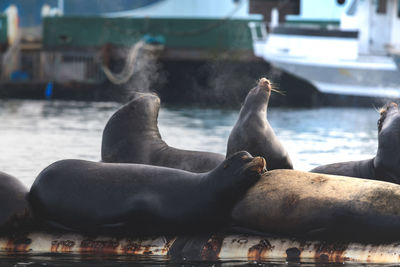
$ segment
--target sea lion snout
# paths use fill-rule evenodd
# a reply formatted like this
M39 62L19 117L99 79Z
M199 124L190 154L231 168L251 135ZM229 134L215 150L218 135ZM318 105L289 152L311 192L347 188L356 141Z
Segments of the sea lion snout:
M255 157L251 162L251 163L253 166L251 168L252 171L256 171L257 173L262 174L266 172L267 171L267 167L266 160L262 157Z
M268 79L264 78L261 78L258 83L258 88L266 90L268 93L269 96L270 94L272 89L271 87L271 83Z
M243 164L246 166L246 169L259 174L261 174L267 171L267 167L266 160L262 157L258 156L254 158L251 154L246 151L239 151L228 158L226 163L224 165L224 169L228 168L230 166L239 166Z
M384 107L379 110L380 116L380 117L377 123L378 129L378 133L380 133L383 127L385 121L386 124L388 118L392 118L397 117L398 113L399 113L398 104L394 102L391 102L387 104Z
M259 86L262 87L267 87L271 85L270 81L267 79L263 77L263 78L260 79L258 83Z

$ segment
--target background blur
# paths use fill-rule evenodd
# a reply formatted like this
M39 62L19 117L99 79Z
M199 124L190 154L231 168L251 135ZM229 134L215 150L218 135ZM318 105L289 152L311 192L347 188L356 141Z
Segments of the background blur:
M398 72L400 35L399 0L224 0L86 0L1 0L0 5L0 98L47 99L68 99L98 101L126 101L133 91L153 91L161 95L163 103L239 107L247 92L261 76L267 76L286 94L273 97L271 104L291 106L361 105L380 104L384 101L378 99L396 98L400 96L398 88L400 76Z

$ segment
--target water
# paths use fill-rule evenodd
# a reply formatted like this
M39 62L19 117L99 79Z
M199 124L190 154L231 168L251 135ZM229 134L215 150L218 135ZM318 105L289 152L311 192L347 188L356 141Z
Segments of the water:
M34 101L3 100L0 103L0 145L2 153L0 155L0 170L18 178L29 187L43 168L58 160L70 158L76 158L96 161L100 160L102 130L110 116L120 107L120 103L100 102ZM377 130L376 124L379 114L372 108L330 108L304 109L270 108L268 118L277 135L289 153L296 169L307 170L319 165L336 162L371 158L377 151ZM159 118L159 127L162 137L169 145L180 148L225 153L228 136L238 116L238 110L162 107Z
M16 259L16 255L0 258L0 262L2 266L28 267L51 266L83 266L87 267L102 266L102 267L109 266L125 267L130 266L146 266L169 267L173 266L186 267L195 267L199 266L206 267L228 267L232 266L243 267L271 267L276 266L297 267L301 266L308 267L327 267L360 266L361 264L348 263L346 264L338 264L322 262L317 263L313 262L294 262L278 261L260 262L240 260L222 261L214 261L201 262L182 260L181 261L169 260L165 257L145 256L137 256L133 255L127 256L118 256L84 255L80 256L63 254L55 257L50 254L45 254L41 255L36 255L35 258L17 255L18 259ZM390 266L388 265L376 265L369 264L366 266Z

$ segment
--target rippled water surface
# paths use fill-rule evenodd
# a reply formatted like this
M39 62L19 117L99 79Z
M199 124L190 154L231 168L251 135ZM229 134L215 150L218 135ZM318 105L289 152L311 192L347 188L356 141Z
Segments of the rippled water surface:
M99 161L100 155L102 131L109 117L120 107L119 103L44 101L30 101L2 100L0 104L0 170L15 176L30 186L41 170L53 162L61 159L74 158ZM277 135L288 151L297 170L309 170L317 165L341 161L365 159L373 156L377 148L377 130L376 124L379 114L372 108L330 108L304 109L270 108L268 118ZM162 107L159 118L159 128L162 136L169 145L180 148L225 153L228 136L238 116L238 110Z

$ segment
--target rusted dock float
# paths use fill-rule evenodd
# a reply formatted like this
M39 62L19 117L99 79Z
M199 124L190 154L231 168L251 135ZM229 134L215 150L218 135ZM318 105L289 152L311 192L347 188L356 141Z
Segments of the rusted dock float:
M376 244L366 244L346 242L334 242L310 241L273 237L266 237L242 234L222 234L187 236L169 237L164 236L144 238L137 238L102 236L92 237L75 234L53 234L37 232L15 238L0 238L0 255L10 255L21 254L26 256L47 253L51 253L55 255L63 254L78 255L123 255L162 256L168 259L174 259L202 261L230 261L234 260L243 261L260 261L328 262L337 263L349 262L366 263L400 263L400 243Z

